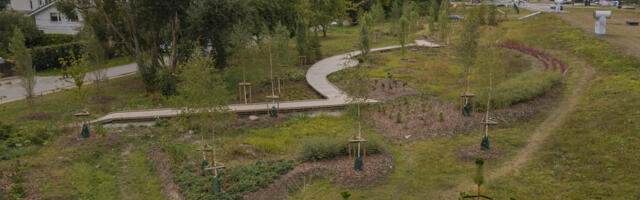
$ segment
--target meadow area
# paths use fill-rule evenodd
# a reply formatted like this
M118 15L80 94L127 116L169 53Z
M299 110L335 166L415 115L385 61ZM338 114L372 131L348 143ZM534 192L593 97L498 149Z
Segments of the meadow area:
M211 131L201 131L209 121L183 116L143 123L92 125L90 138L80 138L79 120L72 115L83 108L69 100L74 91L70 90L37 97L32 110L25 100L0 105L0 199L458 199L462 194L476 194L477 158L484 159L482 194L497 199L640 199L638 172L640 164L640 58L637 54L637 40L627 27L612 26L610 35L598 39L590 32L592 24L589 9L571 8L568 14L545 13L522 20L516 18L533 12L524 10L519 15L507 9L497 25L479 25L478 52L472 67L468 69L460 58L458 42L463 39L464 21L453 20L450 42L440 39L430 30L426 20L419 20L419 27L411 39L424 40L443 45L437 48L417 47L370 53L368 62L362 62L359 67L365 69L369 96L381 102L363 107L360 119L354 104L342 110L298 113L280 113L276 119L260 113L255 120L246 115L225 114L226 122L214 127L216 160L226 166L225 173L215 180L204 169L202 148L213 141ZM88 85L88 110L94 118L116 111L165 108L174 106L170 98L158 93L146 93L141 77L135 75L108 80L100 97L92 92L95 85ZM323 98L306 83L305 74L311 64L291 58L287 64L277 65L273 68L284 80L283 102ZM322 50L320 59L358 49L359 26L331 27L325 37L319 37ZM253 94L255 102L266 102L271 88L267 59L259 58L265 52L255 51L254 58L246 67L244 78L254 83ZM357 134L359 122L367 145L363 171L353 171L354 164L347 146L348 138ZM382 47L399 44L395 30L398 21L387 20L373 27L377 35L371 47ZM236 104L242 102L237 96L237 84L243 80L243 68L233 65L224 71L224 81ZM353 67L332 74L327 78L339 88L347 90L349 78L356 72ZM480 151L481 140L486 131L481 122L488 115L499 124L488 129L491 150ZM470 117L462 117L460 93L474 92L473 107ZM452 13L467 17L470 8L455 8ZM293 38L290 43L291 57L298 58ZM218 184L222 192L212 193L213 184ZM43 74L55 75L59 72L51 71ZM625 12L613 16L633 15Z

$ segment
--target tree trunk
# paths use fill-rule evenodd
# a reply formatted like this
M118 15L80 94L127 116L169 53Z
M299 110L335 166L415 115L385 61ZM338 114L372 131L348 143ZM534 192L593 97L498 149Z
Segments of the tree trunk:
M328 25L322 25L321 28L322 26L323 36L324 37L328 36L327 35L327 31Z

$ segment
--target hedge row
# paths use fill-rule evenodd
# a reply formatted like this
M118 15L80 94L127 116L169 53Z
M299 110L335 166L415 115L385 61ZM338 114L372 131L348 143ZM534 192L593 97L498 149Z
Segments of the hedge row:
M73 51L76 56L84 54L84 44L77 42L71 42L73 43L68 43L45 46L36 47L32 48L32 56L33 64L38 72L39 71L54 69L57 69L62 67L59 61L59 58L66 58L70 55L69 50ZM118 44L108 50L109 59L117 57L128 56L129 54L124 45Z
M309 141L305 143L301 152L300 151L299 159L302 161L314 161L326 159L330 159L335 157L348 155L347 142L345 139L338 138L329 139L317 140ZM366 151L367 155L377 154L383 151L382 146L377 140L370 140L366 145Z
M33 64L37 71L60 68L62 67L59 61L59 58L65 58L69 56L69 52L73 51L75 55L81 55L83 47L81 43L65 43L67 44L62 44L46 46L32 48L32 56Z

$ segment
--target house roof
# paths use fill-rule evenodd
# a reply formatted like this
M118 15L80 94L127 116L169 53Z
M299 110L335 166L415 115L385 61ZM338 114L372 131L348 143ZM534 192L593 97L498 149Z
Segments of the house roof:
M35 10L34 10L27 15L32 16L33 16L49 8L54 5L56 1L54 1L50 2L51 3L45 5L45 6L40 7Z

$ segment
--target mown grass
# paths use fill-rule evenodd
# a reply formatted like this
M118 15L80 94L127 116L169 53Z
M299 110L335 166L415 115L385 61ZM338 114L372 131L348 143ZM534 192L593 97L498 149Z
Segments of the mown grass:
M532 43L537 46L558 49L583 59L597 70L597 78L590 83L586 91L586 97L581 100L575 112L571 113L561 128L547 139L538 154L518 173L514 173L489 183L489 192L497 198L514 197L518 199L633 199L640 198L637 188L640 183L635 172L640 166L640 149L638 145L640 138L637 134L640 130L640 79L638 75L640 70L640 60L617 51L615 47L601 40L595 39L579 29L571 27L564 22L549 15L544 15L538 20L529 20L520 24L523 33L511 35L514 37L530 37L537 32L544 32L540 41L556 40L556 43Z
M473 148L480 148L481 131L477 130L449 138L438 138L410 143L403 145L392 145L392 152L394 159L393 172L383 184L369 188L350 190L353 195L351 199L441 199L438 192L450 189L462 181L471 180L475 169L474 157L460 157L458 152ZM516 151L524 146L533 129L541 121L537 119L532 121L514 124L494 130L490 134L492 148L500 152L493 158L487 161L486 169L491 170L515 155ZM293 194L292 198L304 197L310 199L336 199L344 189L337 185L328 185L321 181ZM327 195L314 196L308 194L325 194Z
M404 55L397 51L373 53L370 65L374 67L369 74L373 79L388 79L390 74L392 78L405 80L409 82L409 86L434 97L452 102L458 101L459 95L465 90L467 78L465 68L455 54L455 49L451 48L438 48L436 49L421 49L414 51L409 51ZM492 72L493 80L493 84L499 84L506 81L523 72L531 69L531 60L521 54L503 49L489 48L478 52L478 64L471 67L471 73L469 77L471 91L477 93L481 91L489 86L489 71Z
M491 105L492 109L506 108L514 104L528 101L547 93L550 89L559 84L562 78L561 74L557 72L549 72L533 70L530 70L516 75L512 78L508 79L502 83L498 83L491 92L492 97L491 100ZM479 107L486 108L486 104L483 100L488 98L489 89L483 89L478 96L481 102L477 102Z

